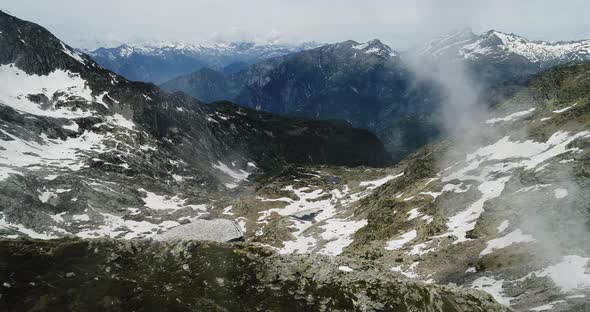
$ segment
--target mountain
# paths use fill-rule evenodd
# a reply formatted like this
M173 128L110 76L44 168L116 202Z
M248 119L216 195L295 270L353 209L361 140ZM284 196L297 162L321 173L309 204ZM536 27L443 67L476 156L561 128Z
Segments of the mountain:
M239 89L238 82L228 77L236 73L234 72L228 74L208 68L202 68L190 74L175 78L160 85L162 89L172 92L181 91L201 100L207 102L220 101L234 98Z
M590 40L554 43L533 41L515 35L492 31L479 35L465 29L428 42L425 46L407 51L397 52L376 39L365 43L349 41L328 45L258 62L236 73L226 74L209 70L202 70L170 80L160 86L166 91L181 91L206 101L230 99L243 106L289 116L301 116L320 119L343 119L358 127L368 129L379 136L392 158L397 161L443 134L439 118L441 105L448 100L444 90L445 81L452 82L454 74L450 73L444 77L435 77L445 66L456 69L464 67L466 74L480 90L477 96L484 106L492 106L515 94L524 87L529 79L544 70L561 64L590 61Z
M480 113L458 112L449 123L468 124L466 131L428 144L394 165L384 165L383 144L368 131L355 129L341 120L324 121L282 117L220 101L207 105L181 93L167 94L151 84L129 81L97 65L90 58L71 49L41 27L0 12L0 290L0 310L206 310L433 311L587 311L590 306L590 250L586 239L590 233L590 130L590 64L563 65L538 74L509 98ZM368 55L362 62L398 65L395 53ZM418 119L402 119L409 131L425 121Z
M517 311L585 311L589 309L590 250L586 240L590 231L589 163L590 143L590 64L561 66L544 72L530 81L526 88L479 117L459 115L454 122L460 123L462 117L478 120L468 131L425 146L392 167L368 170L326 166L312 166L270 179L260 180L255 196L241 198L232 208L233 217L246 220L246 240L273 246L282 254L318 254L345 257L347 261L344 270L390 272L418 281L480 289L492 294L497 301Z
M490 59L500 61L513 57L521 57L529 62L537 64L542 68L546 68L565 63L586 61L590 59L590 40L586 40L563 42L532 41L518 35L492 30L480 35L476 35L468 29L464 29L449 34L429 42L419 53L426 54L436 57L461 57L468 60Z
M383 146L369 131L355 129L342 122L327 122L282 117L250 110L225 102L208 105L182 94L167 94L151 84L132 82L101 67L87 56L72 49L40 26L0 12L0 232L0 276L2 280L0 306L3 311L100 309L143 310L233 310L246 304L249 310L331 309L388 308L399 310L463 311L472 307L485 311L506 310L484 293L399 280L394 274L358 273L344 275L336 262L324 266L320 258L309 267L309 257L284 257L263 246L222 243L243 240L246 228L242 220L231 220L231 204L240 195L254 194L256 180L266 173L287 174L310 164L356 165L383 165L385 158ZM318 278L318 272L326 272L325 278ZM374 296L385 291L389 296Z
M190 239L241 240L246 226L231 220L231 204L239 194L254 194L252 173L277 172L285 174L308 164L380 165L384 160L384 151L378 139L367 131L353 129L348 124L279 117L238 107L228 102L206 105L185 95L164 93L150 84L131 82L102 68L85 55L75 51L41 27L1 12L0 17L0 70L1 171L0 203L2 295L0 305L6 311L29 309L47 310L94 309L165 309L211 310L243 308L254 310L323 309L341 309L390 307L400 311L410 311L415 309L458 311L477 306L481 311L496 311L499 307L489 295L474 291L466 291L399 280L392 274L341 274L338 263L306 265L310 258L285 258L262 246L194 243ZM333 272L319 279L317 271ZM165 241L160 243L139 239L148 238ZM63 239L46 242L35 240L58 238ZM94 240L72 240L73 236ZM104 241L103 237L112 237L118 240ZM389 293L385 298L373 293ZM343 290L351 285L356 285L353 290ZM179 275L172 272L192 272ZM170 241L178 238L187 242Z
M102 68L85 55L78 53L42 28L3 13L0 22L0 76L3 82L0 92L0 115L2 139L0 143L1 225L26 231L33 237L53 237L70 233L85 237L108 233L108 228L126 232L133 237L167 224L173 226L179 222L168 220L167 212L147 209L160 203L169 208L185 211L174 217L195 217L202 214L202 200L220 195L215 190L233 190L253 172L280 170L286 163L297 164L384 165L386 158L381 142L367 131L353 129L347 124L280 117L239 107L229 103L206 105L183 94L168 94L149 84L131 82ZM83 226L71 223L79 213L85 214ZM122 219L127 215L135 221L128 223ZM107 219L111 227L101 226Z
M188 74L201 68L207 68L222 70L227 67L230 71L258 61L299 51L318 46L318 43L305 43L297 45L263 44L244 42L232 42L230 43L215 43L207 45L203 44L181 43L146 44L129 45L125 44L114 48L99 48L93 51L85 51L100 65L130 80L147 82L160 83L181 75Z
M266 204L270 213L258 212L256 222L247 223L246 239L274 246L280 253L319 254L343 256L353 260L345 265L354 271L377 267L378 272L393 271L405 277L440 284L456 284L489 292L499 301L517 311L586 311L590 306L588 299L590 251L584 239L590 232L590 208L587 189L589 184L588 167L590 85L590 64L562 65L546 70L535 64L518 86L498 84L498 91L506 92L493 107L479 107L482 113L491 110L486 118L460 111L448 123L474 122L472 126L455 137L429 144L422 142L414 146L415 153L403 159L394 167L365 171L328 167L305 168L282 177L261 181L255 198L242 197L232 208L235 217L253 220L252 211ZM399 119L387 137L397 141L403 132L416 141L437 131L439 124L433 124L427 115L418 114L413 117ZM259 68L260 85L272 84L273 79L266 79L278 64ZM465 63L473 75L478 73L475 63Z
M347 120L353 124L358 124L357 120L365 120L374 112L363 111L372 108L379 110L379 103L371 103L377 100L393 100L401 95L389 90L380 90L380 84L392 84L391 90L403 82L405 73L401 67L397 53L376 39L365 43L350 41L328 45L260 62L230 77L234 85L240 87L229 89L231 98L235 98L239 103L249 107L282 114L306 116L317 118L339 118ZM183 76L163 85L165 89L171 89L174 83L183 81ZM358 102L361 98L373 101L362 106ZM353 98L341 104L334 103L345 100L348 96ZM197 96L195 90L189 90L189 94ZM332 99L333 95L343 97L339 99ZM333 103L323 103L326 98Z
M425 45L408 52L431 58L449 60L461 60L473 66L477 76L482 76L488 83L497 83L502 80L517 79L525 79L542 70L558 65L577 62L590 61L590 39L586 40L563 42L532 41L520 36L491 30L478 36L468 29L463 29L432 40Z
M437 103L438 90L429 82L421 82L413 78L413 74L397 53L388 46L376 39L363 43L349 41L328 45L262 61L252 65L234 74L225 74L204 69L169 81L161 85L164 90L173 91L181 91L206 101L225 99L230 99L241 105L258 110L291 116L300 116L319 119L342 119L357 127L369 129L380 135L400 120L433 112ZM416 142L415 136L398 133L399 140L386 140L391 144L385 145L393 158L398 160L415 149L408 147L407 141ZM428 133L421 141L427 142L436 135ZM434 123L424 116L421 121Z

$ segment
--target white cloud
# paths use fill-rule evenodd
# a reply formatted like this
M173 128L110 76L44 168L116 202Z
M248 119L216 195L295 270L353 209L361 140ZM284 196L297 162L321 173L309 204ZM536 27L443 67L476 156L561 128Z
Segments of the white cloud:
M191 1L187 0L156 1L152 0L114 0L92 1L62 0L43 1L31 0L8 0L0 6L18 16L41 24L75 46L93 46L100 42L120 43L124 41L151 40L184 40L202 42L213 38L229 40L278 40L276 33L280 35L280 40L333 42L351 39L362 41L377 37L398 49L403 49L436 35L458 28L470 27L479 32L491 29L517 33L534 39L561 40L577 39L590 36L590 20L584 15L590 8L590 3L583 0L559 1L547 0L498 0L494 1L472 0L388 0L326 0L322 1L300 0L252 0L248 1L210 0Z

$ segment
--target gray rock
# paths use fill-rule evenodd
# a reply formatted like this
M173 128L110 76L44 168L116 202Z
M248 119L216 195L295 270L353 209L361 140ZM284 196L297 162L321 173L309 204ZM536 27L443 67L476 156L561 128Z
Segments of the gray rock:
M243 240L243 233L237 224L231 220L227 219L214 219L212 220L196 220L191 223L175 227L165 232L154 237L154 239L161 241L190 240L200 240L220 242L238 241Z

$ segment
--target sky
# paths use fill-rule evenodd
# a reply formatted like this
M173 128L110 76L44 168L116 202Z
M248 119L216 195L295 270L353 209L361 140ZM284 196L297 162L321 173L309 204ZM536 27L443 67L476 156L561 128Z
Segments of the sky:
M347 40L366 41L377 37L397 50L406 49L456 29L468 27L477 33L493 29L521 35L530 39L555 41L590 38L590 1L584 0L354 0L127 0L0 0L0 10L6 10L18 17L40 24L74 47L91 49L100 46L112 46L127 42L134 43L145 41L185 41L197 43L220 41L245 41L287 43L313 41L329 43Z

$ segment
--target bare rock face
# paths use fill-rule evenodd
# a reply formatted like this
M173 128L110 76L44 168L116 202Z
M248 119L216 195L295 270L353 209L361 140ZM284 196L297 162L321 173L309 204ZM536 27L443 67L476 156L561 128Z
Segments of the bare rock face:
M229 242L243 240L244 233L234 221L227 219L217 219L209 220L199 219L187 224L180 225L153 237L154 239L162 241L189 240L211 241L218 242Z

